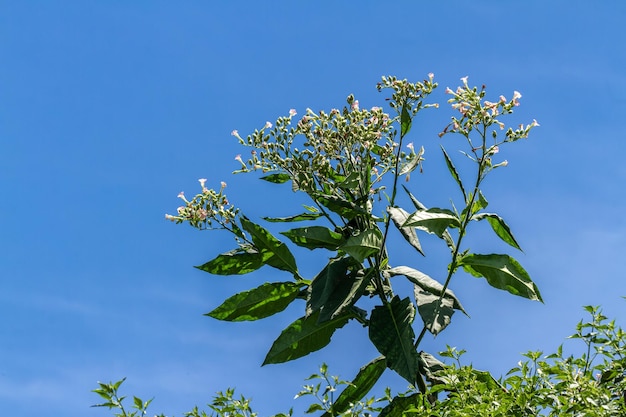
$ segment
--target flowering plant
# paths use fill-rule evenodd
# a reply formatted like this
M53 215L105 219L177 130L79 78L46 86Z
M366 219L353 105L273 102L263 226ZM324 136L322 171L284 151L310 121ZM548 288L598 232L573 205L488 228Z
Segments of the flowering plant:
M312 278L302 276L289 246L231 205L224 193L225 184L217 191L206 189L204 179L200 180L202 192L190 200L179 194L185 204L167 218L178 223L186 222L199 229L224 229L233 233L237 247L197 267L211 274L224 275L246 274L266 265L289 273L294 279L263 284L256 288L233 295L207 314L216 319L230 321L257 320L280 312L296 300L304 302L303 314L284 330L269 349L263 364L279 363L294 360L327 346L334 332L353 319L368 329L368 337L381 355L364 366L325 415L337 415L367 394L386 369L391 369L427 396L427 382L436 381L435 373L444 365L431 354L418 350L426 331L436 335L447 327L455 311L465 312L459 299L449 287L452 277L461 269L474 276L484 278L491 286L528 299L541 301L539 290L519 263L507 254L477 254L462 246L470 224L486 220L496 236L514 248L521 249L508 225L498 214L484 211L489 205L480 188L486 176L508 162L495 162L503 145L526 137L538 122L507 129L502 119L518 106L521 94L514 92L512 100L487 101L485 88L470 87L466 76L455 91L446 89L451 107L459 112L439 135L460 134L468 145L463 153L474 163L475 173L469 181L461 177L445 148L441 148L446 165L462 197L461 210L454 203L450 208L427 207L405 186L400 186L399 179L422 167L424 148L405 143L417 114L427 108L438 108L438 104L428 102L429 96L437 86L432 73L422 82L413 83L393 77L383 77L377 87L379 91L390 91L388 103L394 115L386 114L381 107L363 109L351 94L344 108L315 112L309 108L299 120L295 110L245 137L232 133L251 153L247 161L238 155L239 173L263 172L262 180L277 184L290 183L293 191L306 193L312 202L303 211L288 217L266 217L269 222L305 224L281 232L292 244L312 250L330 251L328 263ZM451 257L442 279L438 281L412 266L394 265L387 239L393 225L416 252L424 254L418 234L424 232L438 236L449 248ZM396 277L404 277L414 286L413 297L396 293L393 284ZM358 302L365 297L377 299L377 303L368 311ZM405 210L398 203L401 187L412 208ZM397 397L392 404L402 403L402 397ZM418 314L422 324L413 323ZM417 337L414 326L421 327Z

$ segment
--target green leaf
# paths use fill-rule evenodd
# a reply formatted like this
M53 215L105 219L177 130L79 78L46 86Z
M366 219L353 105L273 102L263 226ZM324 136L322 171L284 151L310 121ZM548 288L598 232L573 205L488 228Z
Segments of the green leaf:
M536 285L533 283L528 274L517 261L508 255L492 254L486 255L474 254L470 254L461 258L458 265L463 267L466 271L476 277L484 277L490 285L496 288L508 291L512 294L533 300L543 301Z
M359 264L352 257L346 257L339 259L331 260L327 266L315 277L308 289L307 294L308 294L306 311L307 317L317 311L321 311L319 318L320 323L331 320L347 311L359 299L370 282L372 277L372 270L366 275Z
M346 252L361 263L369 256L376 254L380 249L383 237L381 231L376 227L372 227L361 232L357 235L350 237L344 244L340 246L340 249Z
M420 355L419 361L420 369L420 373L425 376L428 381L435 384L440 383L446 383L442 379L437 377L436 373L445 369L445 364L437 359L432 355L426 352L422 351L418 354Z
M416 408L423 401L422 394L416 393L409 396L398 396L394 397L390 403L385 407L383 409L377 417L406 417L411 414L405 414L405 412Z
M294 257L286 245L277 239L268 231L262 227L252 222L247 217L242 216L240 220L243 229L250 233L252 240L257 248L264 252L266 251L274 255L266 260L267 264L281 270L287 271L297 275L298 271Z
M337 196L327 195L320 193L312 193L312 195L316 201L333 212L349 220L361 215L370 215L367 211L353 203Z
M281 363L296 359L318 350L328 345L335 330L344 326L350 318L355 316L351 313L345 314L332 320L318 324L319 313L315 313L307 317L303 317L297 320L288 326L275 341L265 358L263 365L270 364Z
M414 228L410 227L401 227L406 221L409 217L409 213L401 208L388 206L387 209L391 219L403 236L420 254L424 255L423 251L416 232Z
M285 232L280 233L288 238L296 245L310 249L324 248L331 250L336 250L342 242L343 238L342 234L333 231L323 226L310 226L312 227L297 228L289 230Z
M357 375L354 379L342 392L333 404L332 409L333 414L326 412L321 417L329 417L338 415L348 410L351 406L359 401L369 392L379 379L386 369L386 362L385 358L381 356L373 360L363 367L361 367Z
M442 145L441 147L445 161L449 171L455 181L458 185L464 197L464 201L468 201L467 195L464 189L462 182L458 173L451 159Z
M409 173L415 170L423 160L424 160L422 156L424 152L424 150L423 146L422 146L417 154L410 160L404 164L400 170L399 175L401 176Z
M474 216L473 219L478 221L482 220L486 218L495 233L499 237L505 242L515 248L521 251L522 250L513 235L509 227L501 217L496 214L492 213L481 213Z
M320 213L302 213L302 214L286 217L275 218L271 217L263 217L264 220L270 222L292 222L305 221L314 220L324 215Z
M415 297L419 313L424 323L424 326L435 336L441 332L450 322L454 312L452 300L445 297L441 298L437 295L431 293L420 289L416 286L415 289Z
M439 282L422 272L406 266L399 266L383 271L383 274L388 277L400 275L404 276L412 282L416 286L423 290L439 296L441 296L443 289L443 285ZM453 308L461 311L467 315L464 309L452 290L446 289L445 294L445 298L449 298L453 303Z
M272 254L262 253L249 249L236 249L219 255L214 259L202 265L194 267L206 272L217 275L243 275L255 271L264 265L266 260L270 258Z
M324 409L321 404L316 403L312 403L305 412L306 413L308 414L313 413L317 411L323 411Z
M427 207L422 204L408 189L405 185L402 185L403 188L408 195L411 200L412 204L414 205L417 210L427 210Z
M461 222L453 212L445 209L432 208L427 210L419 210L410 215L406 222L401 227L415 227L419 229L438 236L443 239L444 233L448 227L460 227Z
M415 336L412 327L415 311L413 304L408 297L402 300L397 295L388 304L381 306L376 306L371 313L369 331L369 338L380 353L386 357L388 367L396 372L410 383L414 385L418 370L418 354L413 346Z
M410 114L406 104L402 106L401 115L401 137L403 137L410 131L412 123L412 118Z
M291 179L291 175L284 173L275 173L277 174L272 174L262 177L260 177L260 179L264 180L268 182L279 184L285 183Z
M275 283L265 283L257 288L239 293L227 299L218 307L205 315L219 320L230 321L251 321L261 319L270 316L283 310L295 299L299 292L301 285L290 282L279 282Z

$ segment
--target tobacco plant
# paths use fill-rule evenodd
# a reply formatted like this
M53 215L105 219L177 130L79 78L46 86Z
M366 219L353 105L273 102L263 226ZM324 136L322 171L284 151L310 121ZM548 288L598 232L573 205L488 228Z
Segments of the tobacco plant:
M519 263L511 255L474 253L464 243L470 226L478 222L489 224L496 236L515 249L521 249L507 224L498 214L485 211L488 203L480 188L486 177L508 163L500 158L501 147L526 137L537 122L508 128L503 120L519 105L520 93L487 101L485 87L470 87L466 76L457 90L446 89L454 115L438 137L456 136L453 146L461 143L463 155L473 162L473 174L461 175L443 144L440 148L448 170L457 188L457 197L450 206L427 207L399 180L422 168L424 149L406 141L419 112L440 107L428 99L437 85L431 73L424 81L415 83L384 76L376 89L390 94L386 100L392 114L379 107L364 110L351 94L344 108L318 112L308 109L299 119L295 110L245 137L232 132L242 146L250 148L250 157L237 156L238 173L262 173L261 179L278 185L289 184L294 192L306 193L311 202L287 217L264 217L266 223L298 224L279 233L293 245L327 253L328 261L314 277L303 276L287 243L244 214L226 198L224 182L218 190L208 189L204 178L200 180L202 191L189 200L181 193L183 204L176 213L165 217L177 223L187 222L198 229L224 229L234 236L235 247L196 268L215 275L243 275L267 266L284 271L285 279L233 295L206 315L228 321L258 320L280 312L293 302L303 302L302 314L275 339L262 365L292 361L328 345L334 332L353 319L367 328L369 339L381 355L362 367L324 416L339 415L367 394L386 369L392 370L425 395L435 372L444 365L434 356L419 349L426 331L436 335L448 326L455 311L465 312L460 300L449 287L453 277L461 270L475 277L483 277L493 287L527 299L541 301L539 290ZM451 259L438 280L420 271L417 265L396 265L388 238L391 227L396 228L417 254L425 255L418 234L427 233L437 236L449 249ZM404 278L414 286L413 294L398 294L394 281ZM373 307L361 302L365 297L376 300ZM400 207L400 195L411 205ZM391 403L402 403L404 397L396 397Z

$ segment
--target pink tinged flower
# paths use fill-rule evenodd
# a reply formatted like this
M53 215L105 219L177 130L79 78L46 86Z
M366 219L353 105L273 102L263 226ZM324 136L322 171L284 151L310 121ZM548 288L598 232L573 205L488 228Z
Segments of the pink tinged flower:
M464 83L462 84L467 85L468 77L469 76L466 76L459 79Z
M517 91L514 91L513 98L515 100L519 99L523 96Z
M198 219L202 220L206 219L207 215L207 211L205 209L201 209L197 211L196 214L198 218Z
M382 108L380 107L375 106L371 108L371 110L372 112L376 112L382 110Z
M359 102L358 100L354 100L351 106L352 110L355 111L359 110Z
M454 94L454 92L448 87L446 87L445 92L447 94Z
M237 156L236 154L235 160L239 162L244 165L245 165L240 154L238 154Z
M165 214L165 217L166 219L171 221L174 222L176 221L176 217L169 214Z
M496 123L497 123L500 128L500 130L503 130L505 126L506 125L502 122L497 121Z
M267 121L265 125L265 128L268 129L272 128L272 123L268 121Z
M182 199L185 200L185 197L184 192L181 191L178 195L177 197Z
M532 127L536 127L541 125L535 120L537 119L533 119L533 122L531 124Z
M227 184L225 183L227 182L221 181L221 187L222 189L226 188Z
M432 72L428 74L429 79L432 81L434 78L434 72L433 74Z
M186 208L187 207L181 206L177 208L177 213L180 215L182 215L184 212Z
M297 113L295 109L290 109L289 111L289 115L292 117L296 115Z
M506 99L505 96L501 95L500 95L499 99L501 103L506 103Z
M497 154L499 151L499 147L497 146L493 146L491 150L492 155L493 154Z

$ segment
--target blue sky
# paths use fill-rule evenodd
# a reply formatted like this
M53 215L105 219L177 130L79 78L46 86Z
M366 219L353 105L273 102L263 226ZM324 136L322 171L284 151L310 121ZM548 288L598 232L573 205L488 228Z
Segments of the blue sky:
M93 409L95 383L128 377L125 392L154 399L152 411L178 416L209 401L214 392L231 386L250 397L261 416L305 406L305 400L291 401L303 380L325 360L332 371L349 380L360 366L376 356L362 328L354 323L336 334L330 347L294 363L259 367L267 350L282 328L301 315L297 307L259 323L221 323L203 316L229 295L271 281L288 278L268 269L244 277L214 277L191 268L233 247L229 236L204 232L166 222L163 214L176 210L178 192L196 193L199 178L207 178L209 187L227 181L229 197L251 218L297 213L298 205L286 206L292 195L255 179L253 175L233 176L235 154L245 152L229 134L234 128L245 134L294 108L300 111L344 106L346 96L354 92L362 106L383 105L374 85L385 74L419 81L432 71L440 85L434 99L445 104L444 88L458 86L460 77L469 76L470 84L484 84L493 98L519 90L523 96L511 122L540 121L529 139L501 150L509 165L488 181L484 188L491 207L508 221L525 252L515 255L539 286L546 304L527 301L490 288L484 281L460 275L451 283L472 319L455 316L452 325L436 339L428 338L423 348L435 353L449 344L468 350L467 361L497 374L512 368L525 350L556 348L584 315L580 306L600 303L609 317L623 318L626 257L624 130L622 125L626 108L625 4L618 1L437 2L300 2L34 1L0 3L0 301L0 407L14 417L45 415L76 417L110 415L106 410ZM452 185L443 173L437 134L453 113L441 110L422 115L412 132L414 144L426 147L425 174L413 176L409 185L429 206L446 205L453 194ZM481 237L471 243L476 251L508 250ZM419 263L426 269L442 268L436 249ZM403 382L389 371L383 383L402 388ZM450 152L456 149L451 135L442 141ZM313 275L317 267L311 260L302 268Z

